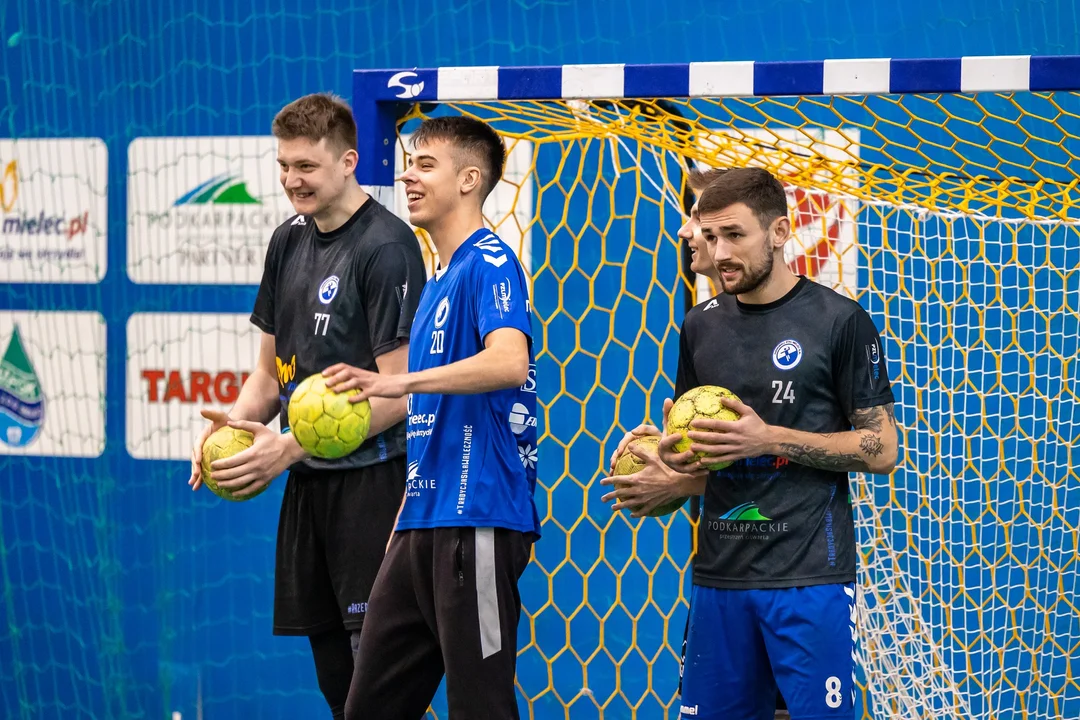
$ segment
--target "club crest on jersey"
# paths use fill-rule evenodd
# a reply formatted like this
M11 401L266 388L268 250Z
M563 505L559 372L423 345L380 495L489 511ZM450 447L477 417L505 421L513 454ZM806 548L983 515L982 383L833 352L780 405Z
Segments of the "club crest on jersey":
M445 323L447 319L450 307L449 298L444 297L437 307L434 320L434 324L435 328L441 328Z
M324 279L319 288L318 295L319 300L324 304L329 304L336 296L339 284L339 278L335 274Z
M775 366L781 370L790 370L796 367L801 360L803 352L800 344L796 340L788 339L780 342L774 349L772 353L772 359Z

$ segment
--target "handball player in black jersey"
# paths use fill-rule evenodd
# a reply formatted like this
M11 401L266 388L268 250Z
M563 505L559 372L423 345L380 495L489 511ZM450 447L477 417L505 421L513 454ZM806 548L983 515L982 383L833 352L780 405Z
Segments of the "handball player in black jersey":
M692 449L679 455L672 450L679 436L667 435L660 445L662 460L677 472L707 477L693 572L693 586L682 681L681 718L771 719L779 687L794 720L853 717L856 553L849 472L890 473L895 466L898 445L892 393L878 331L860 304L790 271L782 253L791 229L783 185L765 170L731 169L704 189L697 204L703 237L711 250L723 293L689 311L682 326L675 395L705 384L730 388L741 400L724 402L742 416L736 421L698 420L691 430ZM727 468L709 473L704 466L732 462Z
M193 445L191 485L199 489L201 448L208 434L226 424L254 433L254 447L212 465L214 480L240 497L253 495L288 470L277 536L273 633L309 637L319 686L335 718L343 717L368 600L404 493L406 476L405 399L371 398L371 427L366 441L354 453L333 461L307 456L288 430L287 405L296 385L310 375L321 372L335 391L358 390L357 369L389 374L406 372L410 329L426 273L419 243L407 224L369 197L356 181L357 128L348 104L330 94L304 96L283 108L273 121L281 183L297 214L285 221L272 235L251 320L263 333L257 365L228 414L202 411L210 422ZM277 415L284 430L279 435L265 426Z

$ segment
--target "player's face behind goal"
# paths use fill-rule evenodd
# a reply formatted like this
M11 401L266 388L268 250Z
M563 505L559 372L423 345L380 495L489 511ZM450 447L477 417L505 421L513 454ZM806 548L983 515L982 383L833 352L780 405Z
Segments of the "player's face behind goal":
M280 172L280 181L290 202L297 213L318 218L339 204L345 196L349 183L353 179L358 157L355 150L336 150L327 138L314 142L305 136L278 140L278 160Z
M791 236L784 187L764 170L748 168L726 172L702 192L698 205L701 232L719 279L720 287L726 294L741 295L753 292L767 283L776 268L784 268L784 248Z
M696 202L684 223L679 229L677 234L680 239L687 243L691 252L691 261L690 270L695 273L715 279L716 272L710 250L702 235Z
M688 217L677 233L679 238L687 243L692 253L690 271L708 277L716 284L719 282L709 245L705 241L701 231L698 202L695 200ZM686 182L696 198L713 182L726 172L728 168L699 169L694 167L687 175Z

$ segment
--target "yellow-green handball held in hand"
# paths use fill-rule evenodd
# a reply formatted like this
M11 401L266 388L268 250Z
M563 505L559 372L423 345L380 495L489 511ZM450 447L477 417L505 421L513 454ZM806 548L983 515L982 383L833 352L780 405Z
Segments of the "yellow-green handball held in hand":
M651 435L637 438L631 441L617 459L613 468L613 477L631 475L645 469L646 463L630 450L635 449L643 454L654 457L658 455L659 436ZM646 514L651 517L662 517L673 513L685 504L687 497L673 499L658 506ZM614 482L615 489L627 487L625 483Z
M689 450L694 441L686 435L694 418L706 418L730 421L737 421L741 415L722 404L721 398L725 397L740 400L732 391L719 386L705 385L688 390L673 403L668 415L668 424L666 430L668 434L681 434L682 438L674 445L673 450L679 454ZM721 470L731 465L731 462L721 462L706 468L713 471ZM695 456L699 459L704 455L698 451Z
M335 392L327 388L324 377L320 374L314 374L302 381L294 390L288 406L288 421L293 434L300 446L312 456L323 459L336 459L348 455L361 446L367 437L371 418L371 406L367 400L355 403L349 402L349 397L359 391Z
M235 455L251 447L254 441L254 436L250 432L225 426L212 433L203 444L201 460L202 481L212 492L223 499L237 502L248 500L262 493L267 486L250 496L236 497L228 490L219 487L211 475L211 465L214 461Z

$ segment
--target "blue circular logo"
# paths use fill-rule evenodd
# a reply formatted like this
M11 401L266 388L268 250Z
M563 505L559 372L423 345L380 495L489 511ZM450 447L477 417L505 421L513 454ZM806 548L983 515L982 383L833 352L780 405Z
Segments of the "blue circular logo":
M790 370L796 367L801 360L803 352L800 344L791 338L780 342L774 349L772 355L772 359L775 366L781 370Z
M338 276L334 275L325 279L320 286L318 296L320 301L324 304L329 304L334 298L338 290L339 280Z

